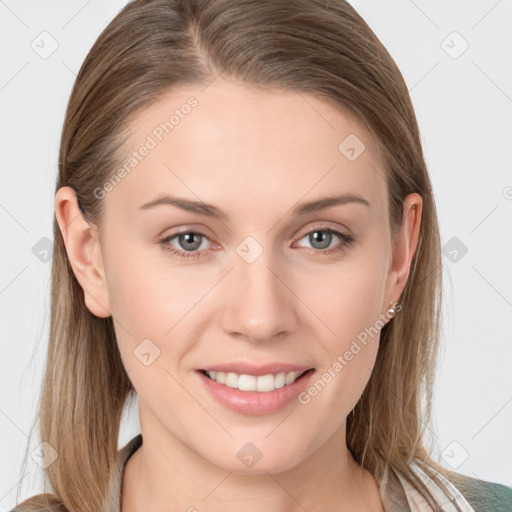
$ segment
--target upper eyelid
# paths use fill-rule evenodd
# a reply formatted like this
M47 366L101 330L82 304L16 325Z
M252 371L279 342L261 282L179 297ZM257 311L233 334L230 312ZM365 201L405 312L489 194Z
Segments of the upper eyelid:
M334 227L323 224L314 227L305 229L300 232L299 238L301 238L306 235L316 231L326 231L337 232L341 234L344 234L342 228ZM349 235L350 233L347 229L345 234Z

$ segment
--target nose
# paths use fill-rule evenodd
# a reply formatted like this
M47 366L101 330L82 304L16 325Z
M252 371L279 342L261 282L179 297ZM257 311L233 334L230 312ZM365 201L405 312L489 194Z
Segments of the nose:
M249 262L235 254L234 267L229 276L228 302L222 316L222 327L228 335L235 336L253 342L270 342L293 332L297 327L296 299L287 280L288 273L282 270L282 265L278 266L273 258L270 250L265 250L255 261Z

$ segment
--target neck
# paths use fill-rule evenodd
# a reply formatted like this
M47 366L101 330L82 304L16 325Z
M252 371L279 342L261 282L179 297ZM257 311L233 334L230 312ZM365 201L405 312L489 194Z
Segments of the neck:
M331 510L339 512L379 512L383 511L378 489L371 475L357 464L346 446L344 426L315 452L293 468L278 473L242 474L226 471L206 461L167 432L162 443L162 437L146 434L142 445L130 458L125 467L121 491L121 512L151 512L161 510L180 510L192 512L207 510L213 512L232 512L242 510L252 512L272 510L277 512L304 511L312 512Z

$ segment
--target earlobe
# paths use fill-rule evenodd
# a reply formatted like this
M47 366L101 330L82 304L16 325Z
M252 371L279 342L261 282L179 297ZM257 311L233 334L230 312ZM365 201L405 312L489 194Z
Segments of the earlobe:
M390 297L389 301L398 300L407 282L411 267L412 260L417 249L422 213L422 199L420 195L416 193L412 193L407 196L404 201L402 224L402 228L395 234L395 243L393 249L393 257L389 277L387 297Z
M56 194L55 201L55 214L64 242L69 261L75 275L84 292L84 299L87 307L91 313L98 317L105 318L111 315L111 312L100 244L96 229L90 226L84 218L79 208L75 191L69 186L59 188Z

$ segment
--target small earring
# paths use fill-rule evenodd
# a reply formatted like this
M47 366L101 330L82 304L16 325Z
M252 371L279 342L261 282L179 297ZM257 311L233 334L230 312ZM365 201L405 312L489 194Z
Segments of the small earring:
M388 317L391 319L395 316L396 310L392 307L390 307L386 312Z

